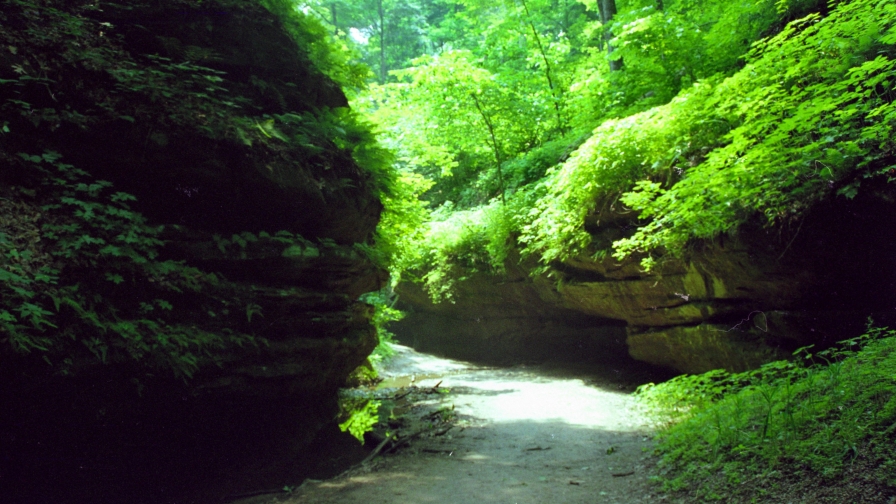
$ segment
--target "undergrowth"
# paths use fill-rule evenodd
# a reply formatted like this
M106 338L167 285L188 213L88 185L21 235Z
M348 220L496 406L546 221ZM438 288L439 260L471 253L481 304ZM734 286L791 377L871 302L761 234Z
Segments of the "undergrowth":
M812 354L806 348L796 351L794 360L772 362L756 370L733 374L718 370L700 375L684 375L658 385L648 384L639 388L636 394L660 426L658 441L661 475L659 479L665 491L686 491L700 498L713 500L737 494L744 482L764 475L807 471L834 485L858 458L870 459L875 471L863 476L882 485L896 486L896 364L896 329L869 328L864 335L841 342L838 347Z
M218 350L258 343L252 336L228 329L217 332L182 323L173 318L183 294L194 294L219 282L217 276L176 261L160 259L162 226L153 226L127 203L136 199L130 194L110 191L112 183L92 179L87 172L60 161L60 154L46 151L42 156L19 154L20 158L45 180L39 191L20 190L26 195L30 194L46 204L0 198L0 316L0 332L3 336L0 357L10 351L23 355L35 352L65 375L85 360L109 363L137 360L153 367L172 370L176 376L189 377Z
M486 205L467 210L455 210L452 204L444 205L432 213L432 219L426 227L421 239L417 244L413 261L409 261L410 268L425 272L421 279L433 300L451 299L456 282L465 279L465 275L475 272L503 273L508 256L516 243L516 237L538 195L544 192L543 186L535 184L518 191L504 201L494 199Z
M372 321L377 334L378 344L370 356L371 362L378 362L387 359L393 355L394 351L391 345L393 341L394 335L388 328L389 323L401 320L405 316L403 312L394 307L396 299L390 285L378 291L370 292L362 295L360 300L374 306ZM376 372L372 372L372 377L376 376Z

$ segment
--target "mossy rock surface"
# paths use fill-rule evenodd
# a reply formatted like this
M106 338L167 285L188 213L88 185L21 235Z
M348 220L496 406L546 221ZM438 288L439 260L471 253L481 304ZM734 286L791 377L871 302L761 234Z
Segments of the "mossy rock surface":
M2 249L27 247L33 262L15 262L27 272L46 264L58 271L58 286L75 290L104 323L151 321L159 326L205 337L183 347L188 366L171 368L160 351L137 358L127 342L93 328L108 344L108 355L88 352L89 325L64 303L53 316L65 338L46 354L13 352L2 334L0 403L31 406L10 408L0 421L0 474L23 474L8 502L72 498L71 502L159 502L178 499L201 478L225 483L206 497L219 501L224 490L241 491L228 481L242 465L301 456L302 447L336 414L336 391L377 345L370 306L356 300L360 294L381 288L387 274L354 246L370 243L382 209L374 175L354 158L353 150L369 137L349 112L344 93L279 19L257 2L169 0L124 2L0 0L0 127L0 228ZM141 265L125 264L134 275L105 276L123 261L85 252L74 261L59 259L57 242L39 233L45 224L76 223L88 232L96 230L66 208L46 209L60 200L50 178L56 165L83 171L84 185L103 179L113 184L96 198L120 191L137 197L127 205L127 216L144 219L133 229L106 229L103 236L152 235L150 264L182 265L157 275L140 276ZM140 467L131 472L109 469L109 460ZM102 201L98 208L124 212L125 207ZM144 332L141 336L153 342L167 334ZM77 180L62 188L78 195ZM257 482L269 487L285 484L262 479ZM9 303L13 293L5 289L0 298ZM49 298L35 298L53 311Z

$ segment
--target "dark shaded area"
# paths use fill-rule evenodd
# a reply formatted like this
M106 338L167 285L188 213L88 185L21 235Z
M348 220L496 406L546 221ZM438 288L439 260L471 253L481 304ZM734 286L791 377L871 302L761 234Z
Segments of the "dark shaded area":
M196 392L177 382L156 381L138 384L108 379L104 383L85 379L60 381L34 391L3 392L0 402L4 409L0 424L0 494L5 504L24 504L54 502L61 504L110 503L162 504L219 503L228 495L299 485L306 477L321 478L333 476L366 456L366 450L352 437L339 431L331 421L336 410L335 395L259 395L252 400L215 391ZM327 424L319 433L315 425Z
M868 314L890 312L891 321L896 312L896 248L896 214L893 207L896 202L896 186L879 180L866 182L854 199L835 196L813 207L804 222L791 225L792 245L784 256L785 262L807 264L820 275L825 283L819 288L807 290L801 309L842 311L847 308L867 310Z
M750 369L770 360L789 357L797 348L813 345L816 352L865 331L869 318L878 326L896 325L896 233L896 215L893 211L896 194L893 184L882 180L867 180L853 199L834 194L812 207L804 216L769 226L765 217L759 216L733 233L712 240L694 241L683 259L665 257L656 272L646 273L638 269L636 259L628 261L573 259L570 264L554 265L553 269L562 274L564 285L574 285L567 296L559 289L563 302L599 313L609 307L628 322L629 349L637 358L694 373L722 367L732 370ZM624 218L601 204L589 227L597 247L604 247L632 229L633 217Z
M487 320L482 318L470 320L443 314L410 311L401 321L390 325L397 342L424 353L486 365L508 366L525 365L539 365L539 372L553 377L567 377L579 374L591 376L595 383L621 390L632 390L642 383L664 381L678 374L666 368L635 360L628 354L625 325L569 313L567 318L524 318Z
M769 273L770 281L794 285L796 294L782 299L754 299L749 290L744 290L744 299L714 300L715 305L729 305L706 319L708 323L729 327L731 332L746 335L789 353L804 345L814 345L815 351L827 348L842 340L861 334L871 320L875 326L896 326L896 235L896 215L893 211L896 193L892 184L880 180L867 182L853 199L835 195L817 204L801 219L773 228L754 223L739 230L734 240L742 242L750 252L750 260L760 269Z
M626 354L624 325L573 313L569 313L565 319L534 316L530 318L475 314L468 318L459 317L453 314L417 311L412 307L407 307L408 311L402 320L390 326L398 342L411 347L419 351L450 358L497 365L511 365L523 362L540 362L555 360L572 362L587 361L609 354Z

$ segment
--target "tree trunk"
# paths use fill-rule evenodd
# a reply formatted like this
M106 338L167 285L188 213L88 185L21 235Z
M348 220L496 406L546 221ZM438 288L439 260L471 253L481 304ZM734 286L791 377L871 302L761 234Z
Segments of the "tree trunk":
M568 0L564 0L563 11L563 30L568 36L570 26L569 11L569 5Z
M531 19L531 17L526 0L521 0L528 21L531 28L536 45L541 55L543 60L546 79L553 99L555 111L557 116L558 128L562 133L566 133L567 127L566 122L561 111L561 103L562 99L554 85L551 66L541 41L541 39L535 26Z
M601 22L604 26L604 40L607 46L607 52L609 60L609 66L611 71L617 71L622 68L623 64L622 59L612 59L612 53L614 49L612 41L613 36L609 28L610 23L617 12L617 9L615 0L598 0L599 11Z
M339 36L339 30L337 22L337 8L335 3L330 3L330 7L332 22L334 29L334 36Z
M385 28L384 13L383 0L377 0L377 7L379 19L380 37L380 83L383 84L386 82L387 70L386 66L385 43Z
M498 178L499 183L500 197L502 205L506 205L504 183L502 168L502 158L493 125L489 117L485 112L476 93L471 93L470 95L474 102L487 127L491 140L491 144L495 158Z

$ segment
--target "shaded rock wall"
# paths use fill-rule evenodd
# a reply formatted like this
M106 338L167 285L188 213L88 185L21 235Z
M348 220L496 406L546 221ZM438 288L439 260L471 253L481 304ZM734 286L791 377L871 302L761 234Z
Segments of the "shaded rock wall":
M433 303L419 284L402 284L398 287L399 307L406 312L404 318L390 326L399 341L420 350L462 359L503 364L525 361L541 361L548 358L564 360L594 360L610 354L625 356L625 322L584 313L546 301L543 296L549 288L545 282L529 279L523 270L511 267L507 276L500 278L483 273L476 273L459 283L452 302Z
M336 390L377 345L370 306L357 301L360 294L381 288L387 275L352 246L370 241L382 208L370 174L354 162L351 142L327 139L322 126L348 104L339 86L315 67L307 51L297 46L280 21L254 2L196 1L74 2L5 0L0 11L0 67L3 134L0 138L0 191L8 209L25 208L34 215L34 233L41 228L44 179L17 155L57 151L63 161L138 197L130 207L164 230L160 259L180 261L202 273L199 291L171 289L166 275L117 284L103 283L103 269L59 263L60 278L86 289L97 285L96 297L115 316L128 317L130 308L162 297L173 306L165 323L210 334L242 334L254 341L243 346L224 345L197 352L198 369L190 379L175 378L170 371L115 357L107 364L76 358L63 377L36 352L24 356L10 351L2 335L0 403L6 405L0 427L0 500L7 502L179 502L200 487L210 487L200 499L219 501L226 494L300 483L305 446L336 413ZM290 482L268 474L248 483L239 478L272 460L292 465ZM20 233L22 224L3 215L0 232ZM35 247L50 246L38 237Z
M406 341L434 341L442 348L491 346L494 340L509 348L539 348L544 356L568 353L572 341L586 339L591 343L581 348L580 356L611 350L623 337L632 358L682 372L695 373L721 368L737 371L752 368L770 360L789 356L797 348L808 345L823 347L860 333L870 315L880 324L896 323L896 242L893 188L884 186L868 189L853 200L838 197L815 207L804 220L780 228L744 227L736 235L694 246L686 259L667 259L651 274L641 270L638 257L622 261L583 256L552 266L546 274L532 278L525 274L532 266L511 264L508 278L477 273L459 285L455 304L433 305L416 286L402 286L398 292L412 314L395 329ZM594 251L605 249L634 228L632 216L604 208L590 217L587 223Z

